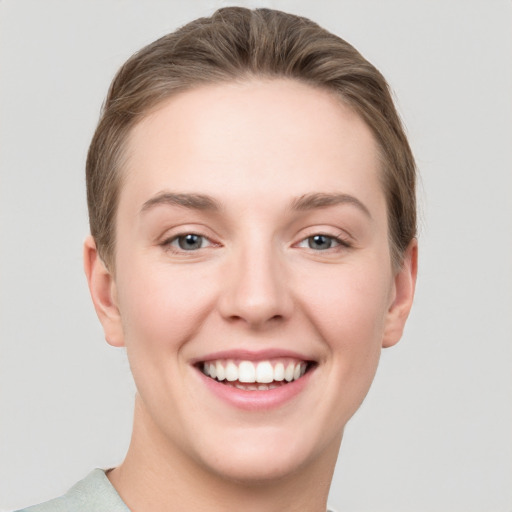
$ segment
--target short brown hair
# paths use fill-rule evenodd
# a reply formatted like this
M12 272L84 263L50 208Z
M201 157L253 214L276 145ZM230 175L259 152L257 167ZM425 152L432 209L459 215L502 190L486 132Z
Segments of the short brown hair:
M100 120L89 149L86 167L87 188L90 228L100 255L108 267L114 267L115 220L122 177L124 149L130 129L154 107L173 94L202 85L259 77L292 79L331 91L360 115L371 129L378 143L383 164L382 180L387 203L390 245L393 262L399 264L404 251L416 234L415 162L385 79L379 71L348 43L306 18L270 9L251 10L239 7L218 9L211 17L197 19L147 46L131 57L121 68L113 80L103 107Z

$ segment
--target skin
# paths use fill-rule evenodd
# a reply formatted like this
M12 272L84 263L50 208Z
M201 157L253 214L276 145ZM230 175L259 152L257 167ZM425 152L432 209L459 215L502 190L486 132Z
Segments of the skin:
M85 242L85 267L93 301L109 344L126 347L137 388L133 437L125 462L108 474L111 481L133 512L145 510L296 510L325 511L327 496L345 424L361 404L374 377L382 347L391 346L400 339L413 298L416 275L417 246L413 240L398 271L391 265L385 198L379 179L379 162L375 140L364 122L330 93L289 80L256 81L204 86L170 98L133 128L128 145L128 162L118 210L115 273L108 270L99 258L92 237ZM267 349L292 350L317 363L302 391L282 405L264 411L242 409L220 399L208 390L193 363L216 351L242 350L256 352ZM184 207L161 199L165 193L208 195L219 209ZM180 250L178 237L189 233L205 236L203 247L192 251ZM343 194L329 205L311 201L300 209L293 207L308 194ZM317 233L332 238L332 247L309 245Z

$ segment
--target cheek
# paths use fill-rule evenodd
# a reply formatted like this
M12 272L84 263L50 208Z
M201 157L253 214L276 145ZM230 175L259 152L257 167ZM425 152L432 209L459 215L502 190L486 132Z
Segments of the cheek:
M340 265L336 267L329 265L315 272L307 270L303 274L301 280L304 284L301 288L301 294L304 300L311 303L318 313L325 312L325 317L330 319L336 323L339 319L347 326L361 322L379 323L387 310L390 292L391 276L391 270L386 269L382 264L370 264L365 261L352 264Z
M172 267L161 262L148 265L135 258L130 263L130 277L119 283L119 304L127 349L139 351L146 349L157 348L175 353L180 346L192 337L199 328L214 302L213 296L215 292L211 276L208 280L203 272L196 270L192 272L190 266L186 264ZM154 357L161 358L161 352Z
M367 361L372 367L378 359L383 337L390 293L391 271L386 271L382 264L376 265L362 264L360 265L341 265L335 269L327 269L322 273L316 272L314 279L305 277L301 292L302 302L319 334L326 344L331 355L337 355L336 364L344 366L345 373L352 369L364 367ZM314 275L309 271L308 276Z
M391 266L387 272L385 266L376 259L372 265L368 259L363 262L336 266L316 267L316 271L309 269L301 274L300 305L307 323L304 332L313 329L313 335L323 343L323 369L318 374L323 392L323 400L330 406L324 409L324 432L326 439L336 436L360 406L372 383L379 361L388 305L391 279Z

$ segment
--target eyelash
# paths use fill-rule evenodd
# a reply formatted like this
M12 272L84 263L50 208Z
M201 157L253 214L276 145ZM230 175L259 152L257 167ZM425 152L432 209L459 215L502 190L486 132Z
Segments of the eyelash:
M180 234L167 239L160 245L170 252L181 254L184 253L191 253L195 252L200 249L204 249L211 246L218 246L207 237L203 235L197 233L191 232ZM202 241L200 242L208 242L208 246L204 247L203 246L195 248L190 249L186 249L182 247L173 245L175 243L180 245L180 240L184 240L188 237L196 237Z
M179 234L165 240L161 245L163 247L167 250L176 254L193 253L201 249L218 246L220 244L216 244L207 237L197 233L189 232L187 233ZM342 249L348 249L352 247L351 243L344 238L323 233L315 233L301 240L295 247L301 247L306 248L315 252L331 252ZM197 237L201 242L201 246L187 249L181 246L180 241L185 241L187 237ZM330 246L324 249L316 249L310 246L316 237L321 237L326 241L330 242ZM209 244L204 248L203 242L207 242ZM334 248L331 244L334 243ZM173 244L178 244L178 248L177 246ZM308 244L306 246L301 244Z
M302 247L310 249L316 252L329 252L338 250L343 249L348 249L352 247L352 244L345 239L339 236L335 236L323 233L315 233L301 240L297 246L301 247L301 244L307 244L307 247L302 245ZM318 237L321 237L331 242L336 244L334 247L330 246L325 249L314 249L311 245L312 240Z

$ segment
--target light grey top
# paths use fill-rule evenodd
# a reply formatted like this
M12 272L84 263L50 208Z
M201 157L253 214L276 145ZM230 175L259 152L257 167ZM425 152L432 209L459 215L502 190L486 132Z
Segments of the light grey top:
M130 511L111 484L106 475L104 470L100 469L95 469L85 478L73 486L65 495L41 504L26 508L17 512L130 512Z
M73 486L65 495L41 504L32 506L16 512L130 512L130 511L110 482L107 477L104 470L100 469L95 469L85 478ZM330 510L326 512L334 512Z

